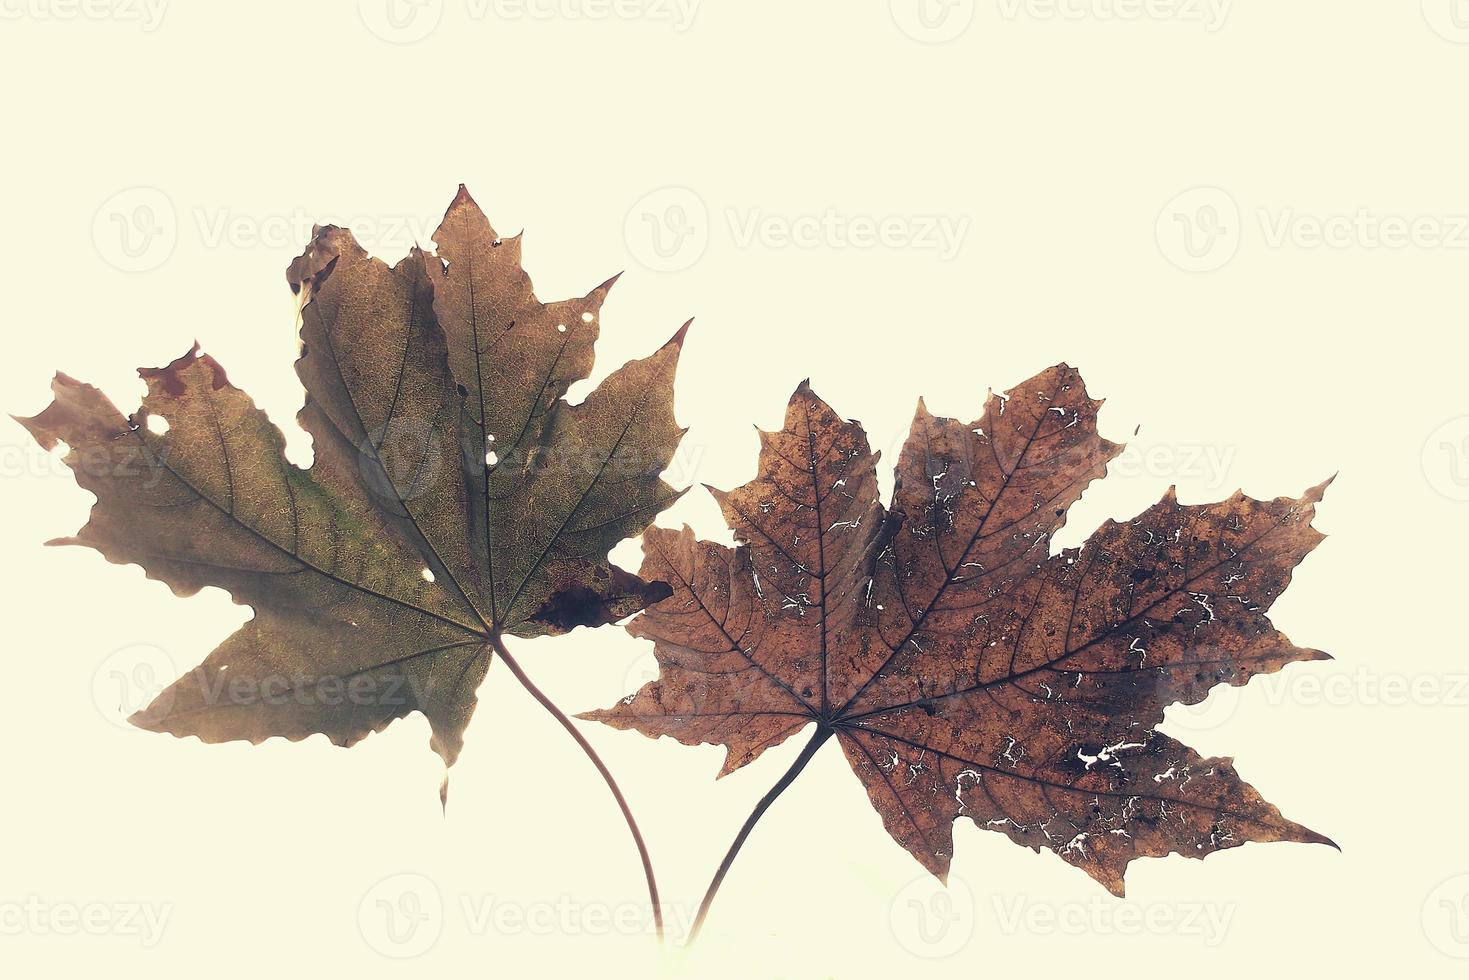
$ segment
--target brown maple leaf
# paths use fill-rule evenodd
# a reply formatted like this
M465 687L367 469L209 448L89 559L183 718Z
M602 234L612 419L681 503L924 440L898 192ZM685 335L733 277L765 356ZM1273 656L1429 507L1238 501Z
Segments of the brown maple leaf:
M583 716L691 744L724 744L727 774L814 722L812 741L747 821L709 890L698 922L752 825L827 739L834 735L892 837L940 879L951 864L953 821L962 816L1036 850L1049 849L1121 896L1126 865L1135 858L1179 853L1197 858L1250 841L1331 841L1288 820L1239 778L1229 759L1207 759L1155 729L1169 704L1200 702L1217 683L1240 685L1293 661L1329 659L1325 653L1292 645L1265 616L1299 562L1323 537L1309 525L1325 484L1298 499L1254 500L1240 494L1210 506L1181 506L1173 492L1131 521L1104 523L1082 547L1051 554L1048 545L1074 502L1122 448L1097 435L1097 408L1076 371L1062 364L989 401L984 416L970 425L930 415L921 402L896 469L893 505L886 510L877 497L876 462L859 423L842 420L803 383L790 400L783 431L763 434L758 477L733 492L713 491L741 546L734 550L673 530L649 529L642 575L669 581L674 593L630 622L629 632L654 640L661 676L618 704Z
M683 433L673 416L673 377L685 330L653 355L618 368L579 405L563 400L570 385L589 375L607 282L581 299L543 304L520 265L520 238L501 239L462 186L436 234L438 254L414 253L392 268L368 255L345 229L325 226L287 274L302 299L300 376L306 395L298 420L313 439L314 462L304 470L286 460L282 434L212 358L195 349L164 368L139 370L149 389L139 411L126 417L97 389L58 373L51 406L23 423L47 449L64 442L78 482L98 499L79 534L52 543L89 545L117 564L134 563L184 596L215 585L254 609L253 618L131 720L140 727L211 742L322 735L346 746L416 710L429 719L433 749L452 766L494 652L606 770L571 724L527 680L499 637L530 637L616 621L670 592L609 564L608 549L642 529L680 494L660 479Z

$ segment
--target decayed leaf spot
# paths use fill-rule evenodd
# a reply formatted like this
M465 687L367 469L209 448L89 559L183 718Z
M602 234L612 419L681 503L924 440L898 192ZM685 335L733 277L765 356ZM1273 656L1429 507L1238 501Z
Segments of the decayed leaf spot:
M1104 523L1082 547L1050 555L1049 542L1075 501L1121 449L1096 433L1097 408L1076 370L1061 364L1001 396L991 396L983 417L970 425L930 415L921 402L897 466L892 507L878 501L875 456L858 424L842 420L804 384L791 397L782 431L763 434L758 477L734 492L713 491L741 546L734 550L677 531L652 529L645 536L644 577L670 581L673 594L629 623L630 633L654 640L661 676L621 703L586 715L623 729L728 747L722 776L815 721L817 732L794 772L826 737L835 736L892 837L940 878L951 864L953 820L962 816L1036 850L1049 849L1120 896L1126 865L1135 858L1179 853L1198 858L1251 841L1330 841L1288 820L1239 778L1228 759L1206 759L1156 729L1168 704L1200 702L1217 683L1239 685L1293 661L1326 659L1325 653L1292 645L1265 617L1296 565L1323 537L1309 524L1325 483L1298 499L1254 500L1239 494L1215 505L1183 506L1172 492L1132 521Z

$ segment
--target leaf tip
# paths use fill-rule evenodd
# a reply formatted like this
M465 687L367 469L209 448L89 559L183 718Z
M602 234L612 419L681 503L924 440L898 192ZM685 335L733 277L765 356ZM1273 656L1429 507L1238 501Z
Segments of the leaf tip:
M152 705L138 710L127 717L127 723L137 728L149 731L158 732L165 731L161 726L161 718L152 713Z
M1325 835L1298 824L1292 824L1293 829L1298 831L1298 835L1284 839L1294 842L1325 845L1340 853L1344 850L1337 842Z
M685 341L688 331L694 320L690 317L663 346L666 348L673 347L681 350Z
M794 404L797 400L810 399L823 407L827 407L823 399L812 389L810 378L808 377L800 382L792 393L788 402ZM775 433L763 433L763 435L772 435ZM789 424L789 418L786 423Z

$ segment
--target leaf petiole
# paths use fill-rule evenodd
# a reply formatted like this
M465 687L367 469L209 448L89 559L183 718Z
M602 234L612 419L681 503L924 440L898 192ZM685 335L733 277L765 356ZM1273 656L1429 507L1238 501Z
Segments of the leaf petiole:
M509 652L498 634L491 634L489 640L492 648L523 687L555 718L577 743L602 776L619 806L637 847L645 874L657 938L661 942L664 936L663 919L656 881L649 854L639 828L619 787L611 773L593 748L568 717L530 680L516 660Z
M818 750L833 733L833 728L821 722L801 753L786 772L759 801L741 828L713 877L699 908L686 944L691 946L697 938L715 897L738 852L756 824L773 803L795 780Z

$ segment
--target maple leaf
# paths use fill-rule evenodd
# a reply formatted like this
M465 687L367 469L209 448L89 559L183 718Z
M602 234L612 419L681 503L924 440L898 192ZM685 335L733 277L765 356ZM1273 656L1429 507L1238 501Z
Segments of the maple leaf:
M940 879L950 867L954 819L963 816L1024 846L1052 851L1120 896L1125 868L1135 858L1179 853L1197 858L1250 841L1331 842L1288 819L1239 778L1229 759L1207 759L1155 729L1169 704L1201 702L1216 683L1239 685L1293 661L1329 659L1325 653L1295 646L1270 624L1265 612L1289 582L1293 568L1323 537L1309 525L1325 484L1297 499L1255 500L1239 494L1213 505L1181 506L1173 492L1131 521L1104 523L1081 548L1050 554L1049 544L1075 501L1122 447L1097 435L1097 408L1076 371L1064 364L1042 372L1003 397L990 395L983 417L970 425L930 415L921 401L898 463L891 509L878 501L875 455L858 423L841 419L803 383L791 398L782 431L762 434L757 478L731 493L712 489L740 545L735 550L696 538L691 530L648 530L642 575L669 581L674 593L633 620L627 630L654 641L661 675L611 708L582 715L624 729L727 747L723 776L814 722L812 741L747 821L705 897L699 924L740 846L760 816L826 740L834 735L891 836Z
M184 597L214 585L255 610L253 618L131 720L140 727L213 742L321 735L346 746L416 710L430 721L433 749L452 766L494 652L563 723L613 784L587 743L525 676L499 637L532 637L615 621L670 593L608 563L609 548L640 531L680 493L659 479L683 433L673 417L673 377L685 329L650 357L619 367L579 405L565 402L567 388L590 373L607 282L581 299L542 304L521 267L519 238L501 240L462 185L436 234L437 255L416 250L393 268L367 254L346 230L327 225L289 269L288 280L302 298L300 376L306 396L297 420L312 438L314 461L306 470L286 460L282 433L198 346L164 368L139 370L148 388L140 410L126 417L97 389L58 373L51 406L22 422L46 449L65 442L76 480L98 499L79 534L51 543L93 547L115 564L134 563Z

